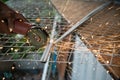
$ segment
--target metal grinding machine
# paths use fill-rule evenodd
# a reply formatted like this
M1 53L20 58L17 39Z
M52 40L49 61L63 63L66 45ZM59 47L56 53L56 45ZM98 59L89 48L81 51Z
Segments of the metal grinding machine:
M3 10L5 9L3 8L7 9L6 8L11 11L12 12L16 13L14 14L17 15L15 14L22 16L23 19L24 19L26 20L24 20L17 18L19 19L14 19L13 23L14 26L12 27L7 26L9 25L9 19L6 18L8 17L3 18L5 17L2 18L1 16L0 20L1 18L0 29L0 33L11 34L19 34L23 35L27 37L29 42L31 42L29 43L37 48L42 47L47 43L48 35L46 31L39 27L31 25L31 23L30 23L24 18L25 17L20 14L21 13L16 12L8 7L8 6L1 2L0 3L1 7L0 5L0 14L4 13L3 14L3 16L5 11L5 14L7 10ZM4 16L8 16L9 15L9 10L8 13L8 14ZM13 17L14 18L14 15L12 15ZM10 15L11 17L11 14Z

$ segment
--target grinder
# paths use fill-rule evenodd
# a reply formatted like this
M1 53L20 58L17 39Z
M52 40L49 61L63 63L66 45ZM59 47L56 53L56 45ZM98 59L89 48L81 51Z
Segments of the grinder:
M43 47L47 42L48 36L47 32L41 28L39 27L34 26L34 28L30 23L21 21L15 21L15 27L13 28L13 32L19 34L26 35L24 36L28 37L30 44L31 44L37 48Z
M7 5L0 1L0 33L5 33L9 35L10 34L17 33L15 34L20 34L24 35L28 37L30 43L37 48L44 46L47 42L48 35L45 30L41 30L43 29L39 27L36 28L36 26L32 27L34 26L30 24L26 19L25 17L24 19L24 16L16 11L13 10L7 6ZM9 26L10 22L11 21L14 25L15 26L11 25L13 26Z
M5 32L5 33L9 34L13 34L13 33L17 34L21 34L26 36L28 39L31 45L35 46L37 48L43 47L47 42L48 38L48 35L46 31L39 27L34 26L29 23L30 22L25 22L20 20L16 20L15 23L15 25L12 32L9 31L8 27L4 28Z

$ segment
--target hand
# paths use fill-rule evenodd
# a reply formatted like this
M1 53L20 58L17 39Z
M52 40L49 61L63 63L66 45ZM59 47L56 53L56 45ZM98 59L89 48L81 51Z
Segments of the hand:
M15 24L13 23L17 20L18 20L22 21L27 22L27 21L22 14L19 13L15 11L10 8L5 4L1 2L0 3L0 33L11 33L13 29Z

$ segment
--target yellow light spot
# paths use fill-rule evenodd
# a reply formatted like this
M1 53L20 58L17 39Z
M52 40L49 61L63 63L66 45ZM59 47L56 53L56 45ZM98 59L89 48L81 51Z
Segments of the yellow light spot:
M0 49L2 49L4 48L0 46Z
M96 54L95 56L97 57L99 55Z
M13 50L16 52L18 52L18 49Z
M105 25L108 25L110 23L108 22L107 21Z
M26 43L30 43L28 39L27 39Z
M12 70L16 69L14 68L16 67L12 66Z
M83 37L81 37L81 39L86 39Z
M13 48L10 49L13 51Z
M40 18L37 18L36 21L37 22L39 23L41 20Z
M17 13L19 13L19 11L14 11Z
M5 77L3 77L2 80L5 80Z
M91 37L93 40L93 35Z
M101 24L98 26L101 27L103 25Z
M90 18L90 21L93 21L93 18Z
M53 43L53 39L52 40L51 38L50 43Z
M24 20L20 19L18 20L21 22Z
M109 73L109 71L106 72Z
M69 61L69 66L71 64Z
M9 28L10 32L12 32L14 30L11 28Z
M113 6L108 8L109 10L113 8Z
M109 61L107 61L107 64L109 64Z
M47 26L44 28L47 29Z
M2 23L4 23L4 20L1 20Z

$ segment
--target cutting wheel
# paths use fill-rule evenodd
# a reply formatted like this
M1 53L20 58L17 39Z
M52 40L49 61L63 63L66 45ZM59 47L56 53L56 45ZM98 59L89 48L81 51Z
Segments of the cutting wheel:
M32 28L27 34L27 36L31 45L36 46L34 47L39 48L45 46L45 44L46 44L48 39L48 35L45 30L43 30L40 28Z

